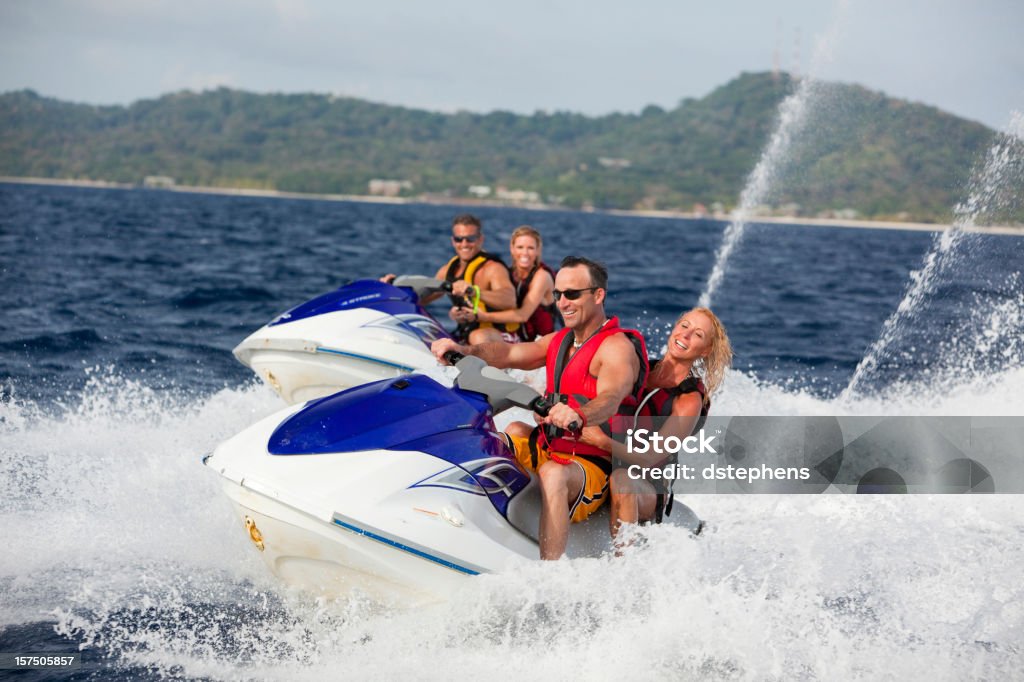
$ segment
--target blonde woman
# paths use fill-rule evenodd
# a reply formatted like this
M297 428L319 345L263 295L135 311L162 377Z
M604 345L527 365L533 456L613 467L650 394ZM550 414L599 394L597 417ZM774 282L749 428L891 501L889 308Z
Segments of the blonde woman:
M732 350L725 328L715 314L707 308L697 307L680 316L669 336L665 357L652 363L646 384L644 398L636 414L643 417L667 418L659 432L663 437L675 436L684 439L702 426L710 407L711 397L719 388L732 359ZM663 514L671 511L671 495L662 479L630 478L626 468L616 468L610 476L611 505L610 532L614 538L623 523L660 522ZM614 457L627 465L638 464L646 467L663 466L665 462L654 462L647 456L628 453L624 444L613 439L597 427L586 427L581 438L585 442L611 451Z
M518 332L520 341L532 341L552 332L562 324L553 296L555 272L541 260L543 243L540 233L530 225L519 226L513 233L510 242L512 265L508 268L516 293L516 307L512 309L479 311L474 317L470 310L465 313L470 319L484 323L508 324L519 323Z

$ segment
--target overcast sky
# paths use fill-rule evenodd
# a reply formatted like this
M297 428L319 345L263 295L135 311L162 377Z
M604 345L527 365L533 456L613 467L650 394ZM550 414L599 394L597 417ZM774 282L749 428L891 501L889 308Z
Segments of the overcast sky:
M0 91L30 88L45 95L81 102L122 104L182 89L203 90L221 85L260 92L314 92L344 94L376 101L444 111L567 110L596 115L614 111L635 112L652 103L671 109L684 97L700 97L744 71L770 71L777 52L781 66L833 80L858 83L890 95L927 103L997 128L1006 125L1012 110L1024 110L1024 0L848 0L780 0L759 2L672 0L522 0L504 3L451 0L0 0ZM814 59L816 39L829 34L827 56Z

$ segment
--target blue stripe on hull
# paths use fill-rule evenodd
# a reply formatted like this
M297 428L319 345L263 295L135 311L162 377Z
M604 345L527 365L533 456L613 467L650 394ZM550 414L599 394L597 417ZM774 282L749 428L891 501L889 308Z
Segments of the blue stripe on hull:
M449 561L374 533L370 531L342 521L335 518L334 523L345 529L357 534L362 535L397 549L401 550L459 572L469 575L479 575L479 571L473 570L459 565Z
M414 368L380 359L354 353L336 350L323 347L317 347L316 350L318 352L342 356L361 360L372 363L390 367L407 372L413 372Z

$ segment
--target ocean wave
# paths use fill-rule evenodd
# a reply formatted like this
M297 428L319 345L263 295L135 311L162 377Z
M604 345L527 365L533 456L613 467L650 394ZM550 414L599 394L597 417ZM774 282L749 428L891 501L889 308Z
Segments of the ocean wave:
M239 286L231 286L227 287L202 287L194 288L174 299L173 305L180 308L193 309L233 302L243 302L248 303L262 301L272 301L277 298L269 291L263 287Z
M89 328L83 328L61 333L50 333L29 337L13 339L0 343L0 351L48 354L61 354L71 352L80 352L104 343L103 339L95 329Z

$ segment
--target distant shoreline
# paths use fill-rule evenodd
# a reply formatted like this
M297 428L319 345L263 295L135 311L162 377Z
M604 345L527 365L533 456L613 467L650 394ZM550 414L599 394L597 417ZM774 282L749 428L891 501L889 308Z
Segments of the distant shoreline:
M591 212L632 217L644 217L661 219L711 220L728 223L732 217L670 211L610 209L585 211L541 204L512 205L503 203L469 199L455 199L448 197L427 197L409 198L360 195L301 193L269 190L177 185L164 188L145 188L140 185L96 180L79 180L24 177L0 176L0 183L74 187L100 189L144 189L151 191L309 200L338 201L380 204L421 204L513 208L541 211ZM940 232L950 229L952 225L889 221L762 216L753 216L747 223L783 224L804 227L837 227L857 229L875 229ZM999 226L972 227L968 231L989 234L1024 236L1024 227Z

